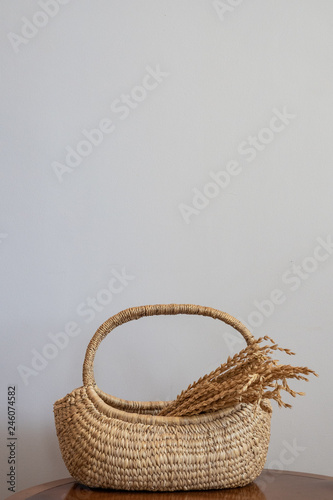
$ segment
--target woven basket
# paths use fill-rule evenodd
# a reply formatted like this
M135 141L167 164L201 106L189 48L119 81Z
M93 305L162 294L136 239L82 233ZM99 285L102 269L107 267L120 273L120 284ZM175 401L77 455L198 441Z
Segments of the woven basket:
M83 367L83 385L54 403L54 411L56 430L63 459L68 470L75 480L87 486L116 489L162 491L219 489L243 486L253 481L261 472L264 466L268 449L270 433L271 406L269 400L263 400L264 404L256 407L252 404L241 403L223 410L187 417L170 417L156 415L170 402L140 402L123 400L106 394L97 387L94 377L93 368L94 357L100 342L116 327L127 322L144 316L186 314L208 316L222 321L232 326L242 334L248 345L254 342L254 338L243 324L228 314L212 308L185 304L171 304L136 307L124 310L109 319L99 327L88 346ZM270 410L265 412L265 406Z

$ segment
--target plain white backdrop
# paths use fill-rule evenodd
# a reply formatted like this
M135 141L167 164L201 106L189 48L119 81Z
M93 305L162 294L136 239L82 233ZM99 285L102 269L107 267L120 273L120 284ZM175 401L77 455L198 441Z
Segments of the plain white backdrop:
M100 323L126 307L159 303L194 303L222 309L248 323L255 337L269 334L279 344L296 352L294 359L279 359L317 370L320 378L291 384L295 390L304 390L307 394L292 401L292 410L273 408L271 441L266 467L332 475L332 338L333 216L332 212L333 4L328 0L253 0L249 1L171 0L62 0L1 1L1 194L0 251L1 283L1 499L9 495L6 475L8 471L7 386L15 384L17 392L16 490L68 476L59 451L52 413L53 402L82 384L81 371L86 346ZM101 389L128 400L172 399L186 386L224 361L246 344L229 327L208 318L181 317L148 318L122 326L104 341L96 358L96 380Z

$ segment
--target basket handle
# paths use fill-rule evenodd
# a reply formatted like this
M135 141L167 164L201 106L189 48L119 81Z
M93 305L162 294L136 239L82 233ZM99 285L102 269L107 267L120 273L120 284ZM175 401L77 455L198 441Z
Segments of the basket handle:
M241 333L248 345L252 344L255 340L249 330L238 320L229 314L213 308L189 304L159 304L155 305L149 305L129 308L124 310L113 316L106 321L99 327L89 343L86 352L83 367L83 382L84 386L92 385L96 384L94 377L93 366L95 355L101 341L115 328L127 322L147 316L160 315L172 315L183 314L207 316L218 319L231 326Z

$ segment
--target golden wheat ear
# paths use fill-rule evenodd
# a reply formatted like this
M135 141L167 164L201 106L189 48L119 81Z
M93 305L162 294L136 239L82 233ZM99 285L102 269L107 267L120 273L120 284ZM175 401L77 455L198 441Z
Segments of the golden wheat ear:
M236 405L242 402L258 405L270 412L270 406L261 401L265 399L274 399L280 407L292 408L290 404L283 402L280 391L285 391L294 397L306 394L302 392L296 392L289 387L286 379L307 380L310 374L318 376L316 372L306 367L300 367L288 365L279 365L277 360L273 359L272 354L279 350L289 355L295 355L295 353L286 348L281 348L267 335L256 340L241 351L228 359L226 363L220 365L217 369L202 377L180 393L176 399L163 408L159 415L164 416L189 416L214 411L222 410ZM260 345L264 340L272 344Z

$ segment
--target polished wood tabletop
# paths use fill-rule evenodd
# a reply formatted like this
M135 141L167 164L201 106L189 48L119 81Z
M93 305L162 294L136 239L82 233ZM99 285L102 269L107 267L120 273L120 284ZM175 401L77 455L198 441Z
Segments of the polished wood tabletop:
M132 492L113 490L90 489L79 484L71 478L63 479L33 487L10 496L10 500L148 500L200 500L236 500L240 499L245 500L333 500L333 477L285 471L264 470L260 476L252 483L244 487L231 489L203 491L171 492Z

